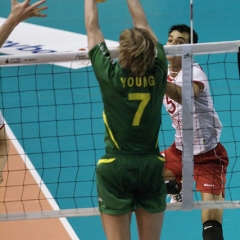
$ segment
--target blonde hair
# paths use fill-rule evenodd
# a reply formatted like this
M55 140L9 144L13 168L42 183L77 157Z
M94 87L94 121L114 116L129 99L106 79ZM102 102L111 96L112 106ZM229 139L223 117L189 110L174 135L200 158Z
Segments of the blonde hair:
M154 37L147 31L143 29L137 28L133 28L131 29L127 29L122 32L120 36L119 43L120 41L119 50L119 63L123 69L124 68L130 69L133 75L137 75L142 76L149 69L153 67L155 56L156 41Z

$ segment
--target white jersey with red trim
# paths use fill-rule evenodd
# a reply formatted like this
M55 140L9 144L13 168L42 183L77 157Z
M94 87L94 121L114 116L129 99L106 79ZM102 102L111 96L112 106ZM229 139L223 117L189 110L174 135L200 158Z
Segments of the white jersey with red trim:
M193 131L194 155L206 152L216 147L219 142L222 129L222 125L216 112L213 105L212 99L210 95L209 86L208 80L206 75L198 64L194 62L193 67L193 81L202 83L204 86L203 90L199 93L198 97L194 99L193 120ZM182 151L182 145L183 147L182 138L182 105L176 102L170 98L165 95L163 102L172 119L172 126L176 129L175 136L175 143L177 148ZM182 87L182 72L181 70L175 78L171 78L168 73L168 81L178 85Z

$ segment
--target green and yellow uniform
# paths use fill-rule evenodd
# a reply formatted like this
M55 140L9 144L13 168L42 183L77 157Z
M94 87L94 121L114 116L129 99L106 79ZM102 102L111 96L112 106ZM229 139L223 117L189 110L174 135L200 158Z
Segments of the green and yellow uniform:
M158 136L161 123L161 110L167 82L167 61L164 53L163 46L159 43L157 44L155 60L153 68L146 72L144 76L136 76L132 75L130 70L121 68L118 62L114 62L110 57L109 50L104 42L95 46L89 53L95 75L99 83L103 101L104 107L103 117L106 129L105 133L106 155L99 160L97 167L97 186L98 190L100 211L107 214L123 214L134 210L138 207L142 207L149 212L160 212L166 209L166 193L164 181L161 173L164 165L164 160L159 153L158 142Z

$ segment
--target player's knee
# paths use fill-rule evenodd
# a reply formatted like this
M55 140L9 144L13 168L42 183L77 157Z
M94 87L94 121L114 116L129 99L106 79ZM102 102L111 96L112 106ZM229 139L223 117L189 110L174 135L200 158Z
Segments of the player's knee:
M167 190L167 194L176 194L180 192L181 191L181 187L179 183L177 183L176 179L171 179L173 180L165 181L166 188Z
M217 221L213 220L210 220L203 223L203 233L202 231L203 240L224 240L223 236L222 225L222 224Z

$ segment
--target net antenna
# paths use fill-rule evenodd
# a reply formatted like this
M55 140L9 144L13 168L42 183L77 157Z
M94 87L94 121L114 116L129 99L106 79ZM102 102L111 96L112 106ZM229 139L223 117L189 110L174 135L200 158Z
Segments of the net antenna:
M190 39L191 37L190 41L191 39L191 44L193 44L193 0L190 0L190 23L191 35Z

